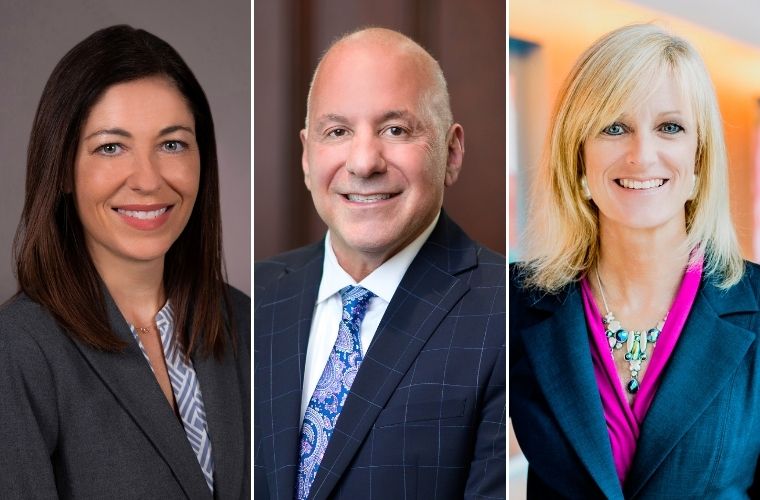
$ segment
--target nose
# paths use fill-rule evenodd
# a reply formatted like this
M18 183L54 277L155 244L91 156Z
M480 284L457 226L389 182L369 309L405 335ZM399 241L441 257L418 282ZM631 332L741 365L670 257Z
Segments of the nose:
M384 173L386 170L386 163L383 155L382 144L382 139L372 132L356 132L351 142L349 154L346 160L346 169L352 174L361 177L371 177L372 175Z
M161 174L159 160L150 154L144 154L140 155L135 155L130 174L127 179L127 186L134 191L144 193L152 193L159 190L163 182L163 178Z
M657 138L651 133L644 132L638 133L632 135L631 140L627 154L627 160L629 164L643 166L648 166L656 162L657 154Z

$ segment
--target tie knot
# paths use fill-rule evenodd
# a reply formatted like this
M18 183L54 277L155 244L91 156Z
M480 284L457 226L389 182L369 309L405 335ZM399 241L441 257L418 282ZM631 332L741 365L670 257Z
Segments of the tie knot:
M361 322L366 312L369 300L376 295L361 286L354 286L350 285L340 290L341 299L343 304L344 318L349 320Z

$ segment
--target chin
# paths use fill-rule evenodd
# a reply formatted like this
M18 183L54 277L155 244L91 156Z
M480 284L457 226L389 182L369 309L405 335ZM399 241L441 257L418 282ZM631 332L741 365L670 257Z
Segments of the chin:
M682 221L685 228L685 219L676 215L670 216L665 216L661 213L651 214L649 213L643 214L627 213L625 217L621 217L615 221L612 221L615 226L639 230L653 230L666 227L675 222L677 219Z

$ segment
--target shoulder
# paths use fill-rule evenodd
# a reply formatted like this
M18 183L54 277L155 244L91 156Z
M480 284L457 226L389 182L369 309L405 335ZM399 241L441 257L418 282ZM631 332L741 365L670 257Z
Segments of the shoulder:
M701 289L704 295L715 303L729 302L733 302L733 306L738 306L743 304L746 308L751 301L755 306L760 307L760 265L754 262L744 260L744 272L739 281L728 288L719 288L716 282L717 278L703 275Z
M34 385L27 390L42 391L48 390L40 386L53 385L51 373L55 371L54 366L65 364L66 353L72 354L73 345L72 341L51 315L41 306L23 294L18 294L0 307L0 380L35 380ZM49 385L44 379L51 380Z
M312 263L316 259L322 260L324 256L324 238L318 242L286 252L262 261L255 262L254 267L254 287L256 292L267 287L273 281L278 279L287 272L296 271Z
M0 306L0 341L6 344L10 342L18 342L22 339L34 340L42 344L56 343L67 338L64 331L58 324L52 315L43 307L21 292Z
M580 294L579 281L573 281L554 293L550 293L532 286L528 282L528 268L524 262L509 263L509 289L510 327L520 329L529 327L544 320L565 306L569 302L580 300L575 296Z
M511 307L513 303L519 303L528 304L537 302L540 297L540 293L526 284L528 270L524 262L514 262L509 264L509 288Z
M246 350L250 352L251 304L251 300L248 295L236 288L228 284L225 284L230 312L235 333L239 342L246 346Z
M756 291L756 296L760 297L760 294L757 293L760 289L760 264L753 262L749 261L745 261L745 272L741 280L746 282Z
M745 261L745 269L740 281L728 289L718 290L717 294L714 293L712 283L706 284L704 290L711 297L719 297L723 299L729 300L736 295L740 295L742 300L753 300L754 309L760 309L760 264L749 261Z
M506 268L506 258L505 256L475 242L475 246L477 249L478 261L479 265L497 268L501 270L504 275Z
M480 286L488 286L497 287L504 291L505 286L506 270L506 258L502 255L476 242L473 242L476 256L476 265L472 268L471 273L468 279L471 285Z
M226 284L227 293L230 301L230 305L233 311L242 313L247 312L248 316L250 315L251 298L245 293L231 285Z

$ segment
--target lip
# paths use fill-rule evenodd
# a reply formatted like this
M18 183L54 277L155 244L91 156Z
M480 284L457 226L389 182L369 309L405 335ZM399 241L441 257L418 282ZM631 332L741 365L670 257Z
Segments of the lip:
M131 227L143 231L148 231L155 230L161 227L168 221L174 205L170 204L130 204L112 207L112 209L122 221Z

